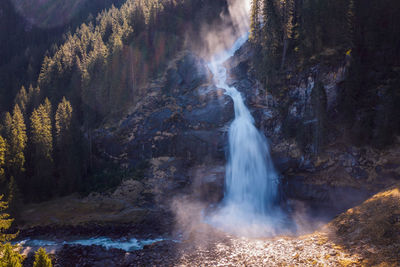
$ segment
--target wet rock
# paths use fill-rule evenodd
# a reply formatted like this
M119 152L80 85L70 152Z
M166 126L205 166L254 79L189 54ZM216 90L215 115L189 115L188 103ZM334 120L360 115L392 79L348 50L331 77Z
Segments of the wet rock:
M166 79L165 86L163 90L168 93L175 95L183 94L189 92L194 89L198 86L204 83L209 79L210 75L205 62L193 54L189 52L185 52L185 55L176 63L176 67L169 68L166 72Z
M353 178L357 179L361 179L366 180L368 177L368 172L358 167L354 167L353 169L352 167L350 174Z
M351 154L346 153L341 155L339 160L342 166L347 167L353 167L357 165L358 165L358 161L357 161L356 157L355 157Z
M167 92L171 92L172 89L176 87L181 85L183 82L183 80L181 76L177 71L175 68L171 68L167 70L167 78L166 85L164 89Z
M345 186L337 186L335 187L324 184L319 185L307 183L305 176L298 175L294 176L285 177L282 182L282 189L285 194L285 198L299 200L304 202L310 207L310 211L315 212L321 211L326 215L330 214L332 216L344 211L353 206L360 203L372 194L371 192L365 189Z
M125 251L117 249L107 249L103 247L94 245L93 246L71 245L64 245L60 251L56 255L54 266L120 266L125 255Z
M200 124L202 123L206 123L217 126L222 126L228 122L233 118L233 112L232 105L228 103L227 99L220 100L218 99L213 99L208 101L205 106L197 107L190 110L185 111L183 116L186 121L192 125Z
M170 118L173 113L169 108L163 108L152 113L145 122L146 127L149 134L152 134L151 130L156 131L163 131L165 128L165 124L166 120Z
M376 173L379 174L381 173L383 168L381 167L383 166L376 166L375 169Z
M247 61L241 61L237 66L233 67L230 71L231 73L235 78L236 79L240 80L248 78L247 77L247 73L249 69L250 66L248 65L251 64Z
M287 156L281 153L273 153L272 156L274 164L279 173L283 173L282 174L286 173L290 170L295 170L299 168L300 162L296 159L291 157L287 157Z
M177 71L182 79L183 85L189 89L193 89L203 83L207 81L209 73L205 62L194 55L190 53L184 56L182 60L178 62L177 67Z
M217 203L223 198L225 173L225 167L221 161L221 165L207 166L198 166L190 170L190 175L193 181L191 188L193 193L193 197L202 201L206 203Z
M400 164L391 163L386 163L388 164L384 164L382 167L387 170L396 169L400 167Z
M392 171L390 172L389 173L388 171L387 176L395 180L400 180L400 174L396 172Z

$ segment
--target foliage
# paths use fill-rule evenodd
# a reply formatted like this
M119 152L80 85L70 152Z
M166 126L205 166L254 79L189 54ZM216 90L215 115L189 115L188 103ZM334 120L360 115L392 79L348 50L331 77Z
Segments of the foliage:
M0 266L18 267L22 266L22 256L18 252L18 247L5 242L7 242L15 238L17 234L11 234L7 233L7 232L11 226L13 219L10 218L9 214L3 212L8 208L7 202L3 201L2 202L3 196L0 196L0 256L1 254L0 261Z
M52 146L53 142L52 137L51 109L51 105L47 103L40 105L37 110L36 108L33 112L30 119L31 123L30 130L31 128L31 142L34 147L33 152L35 156L45 160L52 161L52 150L53 150Z
M0 196L0 242L3 243L11 240L16 237L16 235L7 233L6 232L11 226L13 219L10 218L9 214L3 212L8 208L8 203L2 200L4 196Z
M0 135L0 181L3 181L5 178L5 169L4 171L5 163L5 159L7 148L6 140Z
M60 194L63 195L72 192L78 188L81 188L81 176L79 168L76 167L81 165L81 151L77 145L81 144L77 127L73 122L73 109L70 102L64 97L57 107L55 118L55 152L54 154L56 166L56 173L58 177L58 183Z
M112 5L109 9L101 12L95 17L91 16L74 31L68 31L51 46L45 54L41 67L33 67L29 79L21 78L23 85L30 83L28 90L22 85L16 94L10 93L14 99L14 110L12 114L6 112L0 129L6 146L4 164L0 163L0 169L4 170L2 188L9 188L3 192L13 197L12 206L17 203L18 195L23 196L25 201L41 201L54 196L63 195L78 191L111 187L120 183L119 171L95 160L95 151L92 143L93 129L109 117L122 111L136 102L146 93L141 88L148 78L158 75L166 65L167 61L183 47L185 36L189 31L200 31L200 21L207 21L219 15L226 3L222 1L156 0L128 0L119 9ZM31 78L38 73L36 82ZM54 4L49 4L48 9L54 8ZM103 1L106 6L111 1ZM51 103L56 104L53 111ZM23 0L21 4L30 4ZM34 29L35 34L42 35ZM6 93L1 91L1 97ZM36 54L33 60L37 61Z
M68 136L66 136L71 129L72 118L72 114L73 110L71 105L69 101L68 102L64 96L61 102L59 104L56 112L55 119L56 135L57 139L57 143L62 143L66 138L67 140Z
M2 255L0 259L0 266L5 267L22 267L22 255L19 254L16 247L11 245L10 243L6 243L5 245L2 245L1 250Z
M187 1L147 0L137 1L129 0L119 9L113 7L99 14L94 22L84 23L73 33L66 33L66 42L60 46L53 56L45 56L38 80L39 86L44 93L57 101L65 94L84 114L80 122L89 127L93 126L109 114L122 111L127 105L131 105L145 93L139 90L149 77L158 73L165 65L167 60L177 52L182 46L187 23L195 12L194 7L201 6L200 3Z
M251 25L251 41L255 50L253 64L257 78L274 94L282 96L281 85L288 73L301 71L321 63L329 65L347 64L348 68L347 78L340 88L338 109L340 116L339 120L345 122L345 130L356 144L372 143L378 146L383 146L392 143L395 135L400 133L398 110L396 103L400 100L398 91L399 81L399 69L400 55L396 49L400 44L398 29L400 22L397 15L400 11L400 2L391 0L362 2L364 1L344 0L333 1L325 0L253 0L252 4ZM316 103L317 107L324 103Z
M20 177L25 171L25 154L24 154L27 142L26 126L25 124L24 117L20 109L18 104L16 104L13 113L11 122L8 117L6 122L11 124L5 126L9 135L7 140L9 145L8 150L8 168L10 175L16 177Z
M47 254L45 249L43 248L39 248L37 252L36 250L35 256L35 260L33 264L33 267L52 267L52 263L51 260Z
M33 112L30 119L31 123L30 125L31 133L30 131L31 138L30 149L32 162L31 167L32 174L31 181L31 187L36 188L35 193L39 194L39 199L45 199L52 195L52 190L54 189L53 166L53 141L51 115L51 105L49 101L45 101L45 103L41 105L36 109Z
M11 109L16 95L21 86L36 82L44 55L53 53L64 40L63 34L70 29L74 29L83 22L93 21L93 15L113 5L120 7L124 0L101 0L79 1L27 1L1 0L0 33L0 96L0 112ZM60 16L60 12L65 12Z

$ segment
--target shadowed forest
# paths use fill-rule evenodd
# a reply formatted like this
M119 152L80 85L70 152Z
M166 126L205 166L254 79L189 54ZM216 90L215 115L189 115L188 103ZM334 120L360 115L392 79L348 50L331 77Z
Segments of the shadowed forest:
M167 266L208 264L270 266L278 265L367 266L395 266L399 264L400 234L400 104L400 2L392 0L371 1L349 0L138 0L97 0L51 1L3 0L0 5L0 196L0 266L147 266ZM249 121L260 134L261 158L267 174L242 185L240 203L255 202L254 188L266 186L259 182L274 176L274 197L270 199L263 194L260 206L272 206L279 216L279 230L265 237L259 225L249 223L260 234L246 242L212 223L211 216L233 198L230 190L237 185L234 178L233 126L242 113L249 111ZM239 179L247 179L248 169L257 170L258 166L240 160L235 166L243 166ZM244 150L250 142L248 135L236 144ZM239 105L229 88L234 88L241 98ZM226 60L215 65L219 57L231 53ZM250 149L242 155L254 156L255 150ZM236 46L244 35L243 44Z

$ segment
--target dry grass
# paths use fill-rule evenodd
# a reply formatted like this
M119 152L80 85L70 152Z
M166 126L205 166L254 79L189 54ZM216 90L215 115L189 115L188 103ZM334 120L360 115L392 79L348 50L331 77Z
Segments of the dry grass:
M395 266L400 263L400 185L397 185L375 195L360 205L349 210L339 216L328 225L334 230L336 242L352 253L360 253L364 258L363 265L370 266Z
M38 204L32 204L25 206L21 213L21 217L24 220L19 223L25 228L55 224L60 225L78 225L92 222L105 223L135 223L140 222L146 214L145 210L133 207L130 204L120 200L109 198L100 199L96 198L80 198L77 196L72 195L67 197L61 198Z

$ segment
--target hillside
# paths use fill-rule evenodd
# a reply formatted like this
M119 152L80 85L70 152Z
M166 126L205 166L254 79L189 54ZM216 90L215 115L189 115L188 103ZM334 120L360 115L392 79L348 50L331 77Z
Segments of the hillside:
M0 29L2 33L0 37L0 58L2 58L0 66L1 113L6 110L12 108L12 103L19 89L23 86L28 87L30 83L35 83L39 74L45 54L53 53L57 48L65 39L65 35L68 31L72 31L82 23L92 20L97 13L114 5L118 7L124 2L120 0L94 1L64 1L64 8L59 8L60 1L55 1L47 6L45 2L33 1L26 1L4 0L0 6Z
M400 108L400 70L399 3L393 0L363 2L352 0L229 0L23 1L6 0L0 7L0 97L1 101L0 150L0 263L14 261L30 267L39 257L55 266L118 266L243 265L266 266L285 265L320 266L395 266L400 264L399 253ZM41 250L34 256L40 247L45 247L51 256Z

